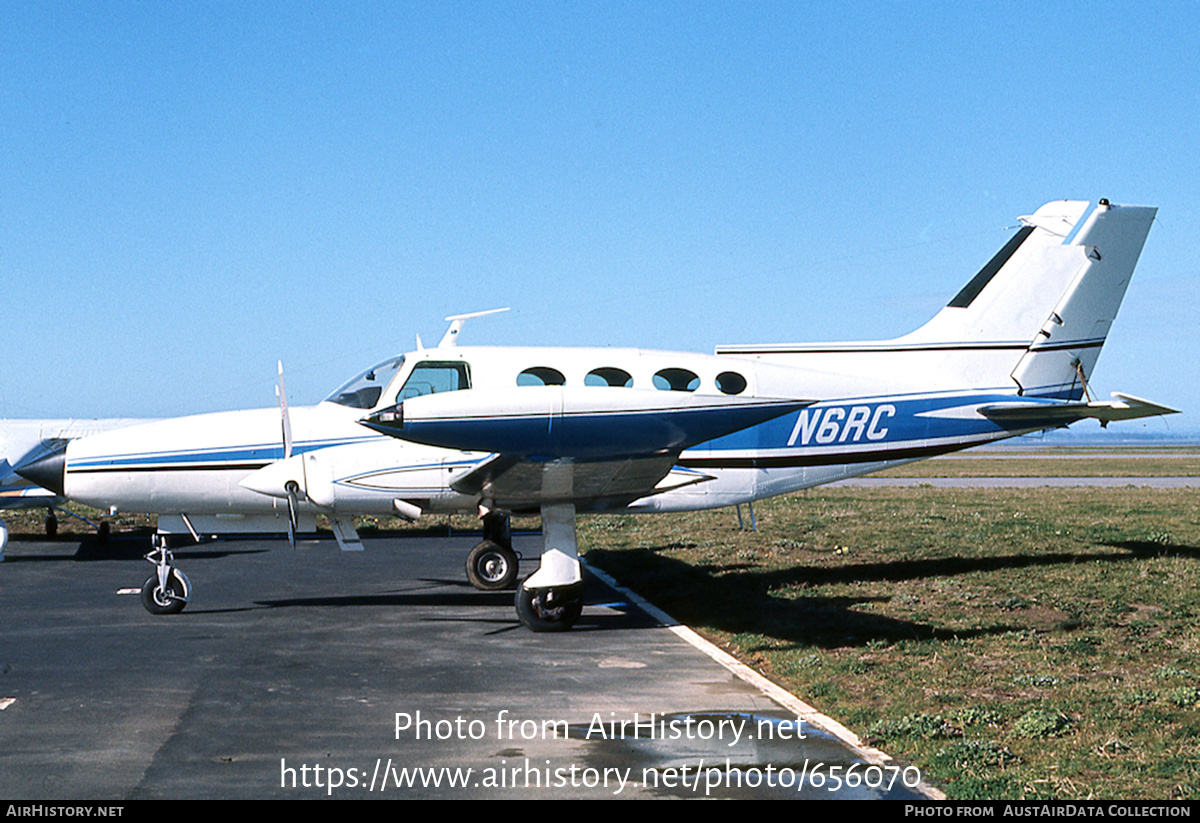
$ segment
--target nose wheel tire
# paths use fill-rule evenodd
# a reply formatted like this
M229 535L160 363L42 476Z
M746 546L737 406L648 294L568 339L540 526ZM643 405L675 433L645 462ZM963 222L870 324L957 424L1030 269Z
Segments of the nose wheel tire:
M484 540L475 546L468 555L466 562L466 572L468 579L474 588L484 591L496 591L510 589L515 585L518 575L519 559L514 551L490 540Z
M526 627L535 632L559 632L569 630L581 616L583 605L583 583L555 588L544 588L528 589L523 586L518 590L516 597L516 608L519 619Z
M147 578L142 588L140 597L143 606L149 613L157 615L175 614L181 612L187 604L190 587L186 578L180 570L172 568L165 589L159 583L158 575L154 574Z

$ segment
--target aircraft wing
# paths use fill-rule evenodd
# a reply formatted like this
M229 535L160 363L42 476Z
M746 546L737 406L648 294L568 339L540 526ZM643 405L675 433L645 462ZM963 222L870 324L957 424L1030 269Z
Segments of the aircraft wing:
M676 454L626 459L578 461L563 459L541 462L497 454L450 485L457 492L494 501L505 508L518 511L535 509L543 503L573 502L583 508L608 508L622 506L640 498L712 479L711 475L674 467Z
M1130 395L1114 392L1110 401L1077 402L1064 403L1055 402L1019 401L990 404L977 408L979 413L999 424L1024 427L1061 426L1083 419L1092 418L1099 420L1103 426L1113 421L1177 413L1179 411Z
M674 467L682 450L809 406L816 401L713 396L611 387L522 387L500 392L461 391L411 398L360 421L370 428L401 439L446 448L493 453L492 457L454 482L453 489L511 510L535 509L543 504L569 502L588 509L618 506L649 495L710 479L707 475Z

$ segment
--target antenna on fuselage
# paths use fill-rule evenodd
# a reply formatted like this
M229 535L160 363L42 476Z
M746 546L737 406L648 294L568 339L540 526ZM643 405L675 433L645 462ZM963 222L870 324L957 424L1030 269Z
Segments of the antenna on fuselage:
M436 348L449 348L457 345L457 337L464 323L468 319L494 314L510 310L509 307L501 308L457 315L445 317L445 321L450 322L450 326Z

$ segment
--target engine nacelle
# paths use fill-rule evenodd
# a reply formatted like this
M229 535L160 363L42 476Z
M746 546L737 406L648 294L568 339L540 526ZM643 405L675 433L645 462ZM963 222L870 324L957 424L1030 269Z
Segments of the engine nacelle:
M382 438L373 442L328 447L305 452L271 464L248 475L240 484L243 488L275 498L287 499L289 483L294 483L302 505L308 504L326 513L351 512L358 514L395 515L414 521L429 506L439 510L470 510L473 503L448 489L449 478L468 470L487 455L448 455L444 450Z

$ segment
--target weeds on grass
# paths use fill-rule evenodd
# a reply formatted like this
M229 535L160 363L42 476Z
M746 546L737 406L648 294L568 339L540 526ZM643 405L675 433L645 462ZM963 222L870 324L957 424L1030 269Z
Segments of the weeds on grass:
M1011 732L1015 736L1023 738L1042 739L1060 736L1069 732L1073 721L1066 715L1060 711L1048 709L1036 708L1023 715L1012 725Z

